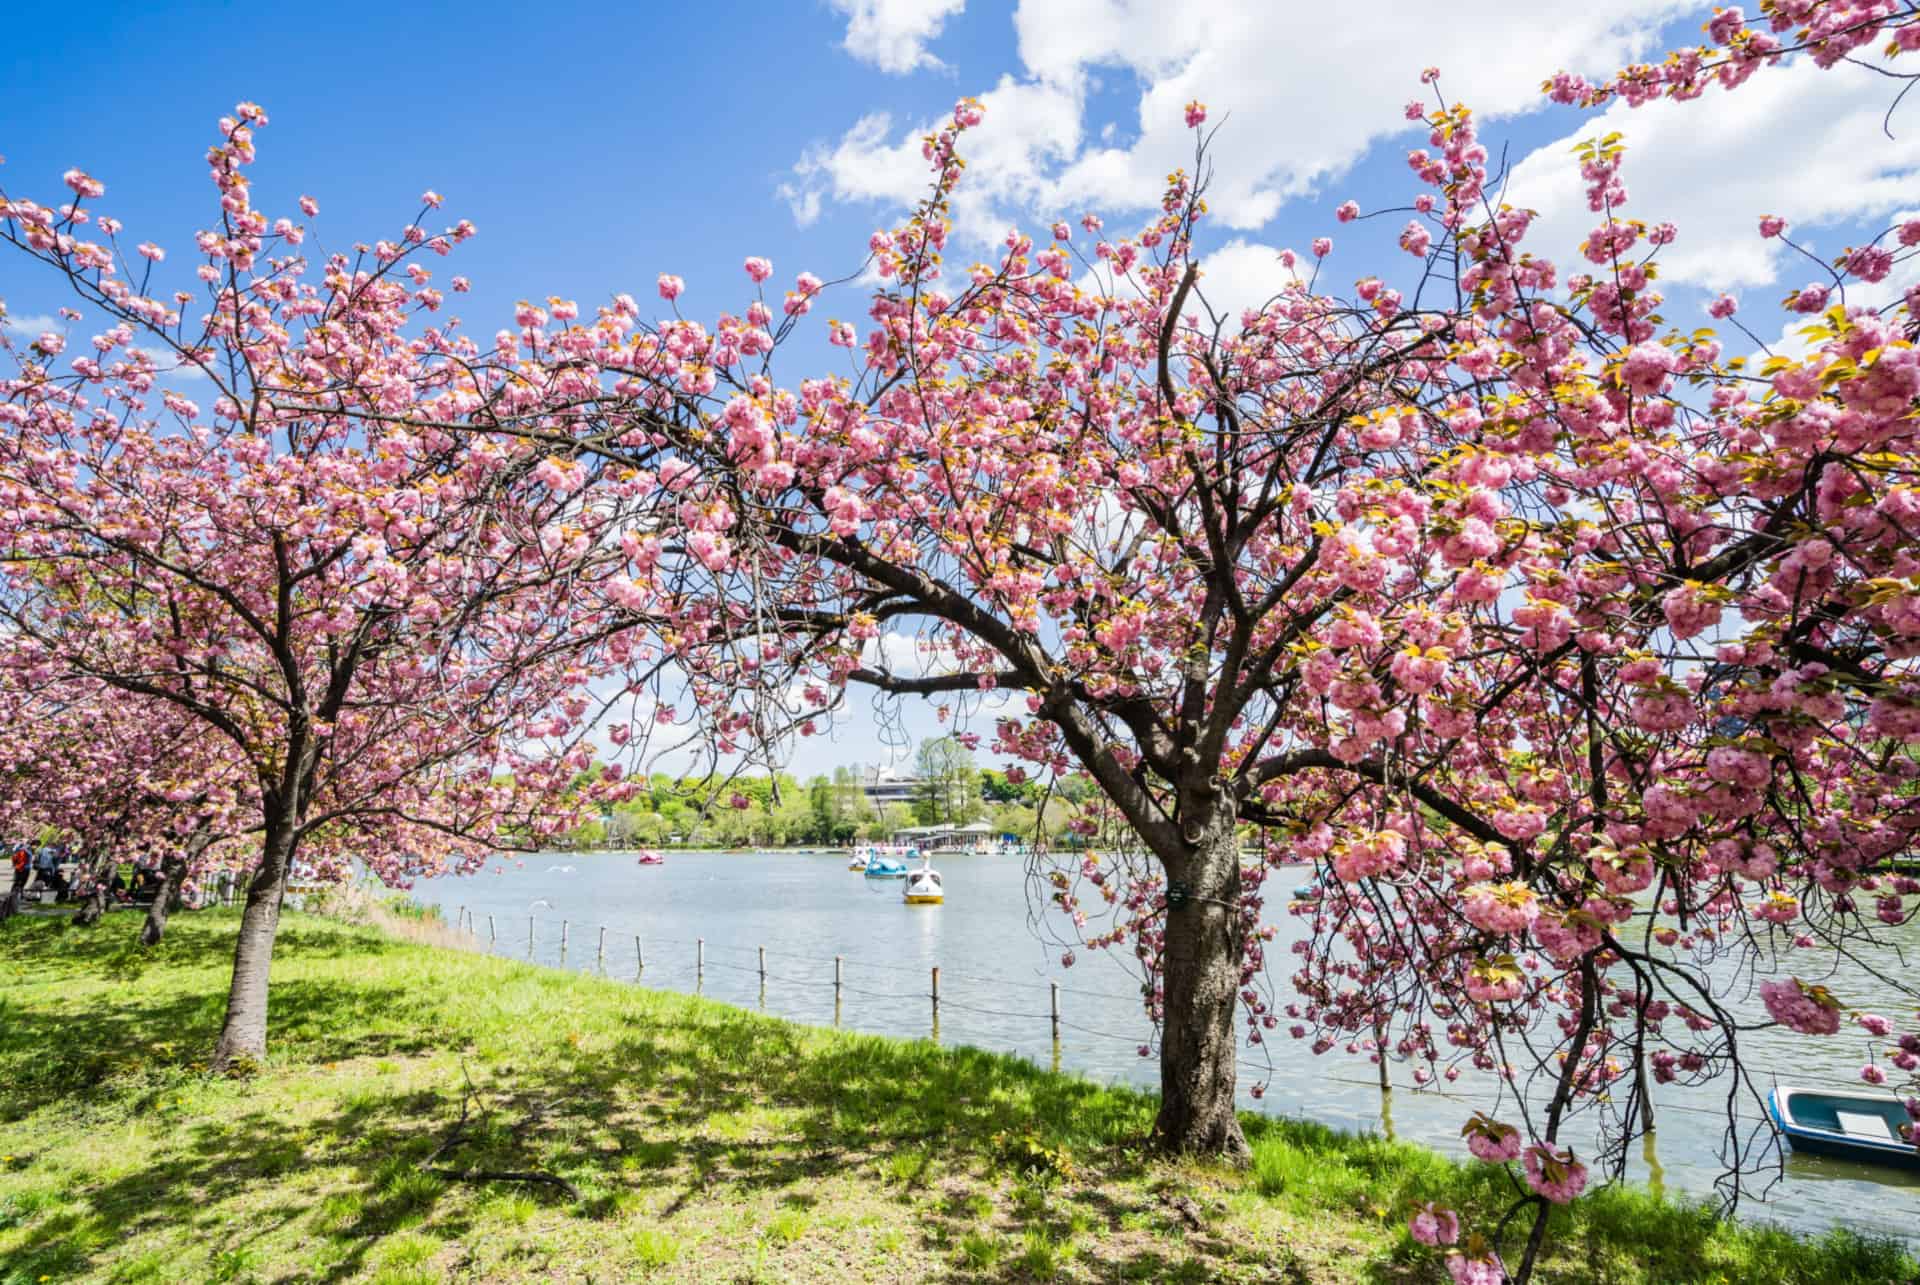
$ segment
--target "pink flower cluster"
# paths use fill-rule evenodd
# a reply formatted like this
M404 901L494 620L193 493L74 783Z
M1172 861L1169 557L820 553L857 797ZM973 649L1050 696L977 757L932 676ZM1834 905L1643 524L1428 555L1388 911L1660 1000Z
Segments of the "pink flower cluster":
M1802 1034L1815 1035L1832 1035L1839 1030L1843 1006L1822 987L1805 983L1796 978L1760 982L1758 990L1768 1013L1776 1022Z
M1525 1149L1522 1164L1527 1184L1537 1194L1554 1203L1566 1204L1578 1197L1584 1189L1587 1179L1587 1168L1575 1159L1571 1149L1555 1149L1545 1144L1536 1144Z
M1523 932L1533 924L1540 912L1539 896L1523 882L1511 881L1500 883L1481 883L1468 886L1463 892L1462 911L1471 924L1483 931L1498 934L1515 934Z
M1379 831L1354 839L1335 848L1332 866L1337 877L1346 883L1397 873L1406 855L1406 838L1395 831Z
M1457 1213L1434 1202L1426 1202L1419 1207L1409 1220L1409 1232L1417 1242L1430 1246L1450 1246L1457 1242L1461 1230Z
M1470 1153L1478 1159L1490 1163L1507 1163L1519 1156L1523 1145L1522 1135L1515 1126L1494 1120L1477 1111L1461 1130Z

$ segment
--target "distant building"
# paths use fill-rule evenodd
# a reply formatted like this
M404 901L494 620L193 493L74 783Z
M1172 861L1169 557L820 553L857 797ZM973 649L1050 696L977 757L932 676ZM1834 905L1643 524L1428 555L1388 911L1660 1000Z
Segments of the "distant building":
M888 805L897 803L910 806L923 796L926 783L919 778L900 774L887 767L873 767L863 771L860 784L863 795L874 808L883 809Z
M925 852L966 851L986 852L999 850L1008 836L998 835L990 824L983 821L963 826L948 824L904 828L891 833L890 843L917 848Z

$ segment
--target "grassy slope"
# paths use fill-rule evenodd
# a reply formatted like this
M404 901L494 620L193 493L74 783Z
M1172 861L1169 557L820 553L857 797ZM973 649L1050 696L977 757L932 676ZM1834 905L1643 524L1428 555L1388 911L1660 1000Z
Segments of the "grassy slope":
M1429 1198L1487 1210L1504 1201L1505 1179L1487 1166L1459 1167L1423 1149L1250 1118L1257 1163L1249 1175L1151 1162L1132 1147L1150 1122L1151 1100L978 1052L802 1028L709 1002L413 944L311 917L288 915L275 970L273 1060L252 1080L212 1078L194 1064L218 1030L233 917L182 915L157 954L138 951L134 916L114 916L91 933L35 918L0 927L0 1285L62 1281L918 1280L1435 1281L1445 1273L1402 1229L1411 1204ZM1837 1235L1817 1243L1720 1224L1701 1212L1618 1191L1585 1202L1556 1229L1549 1281L1884 1281L1911 1277L1915 1265L1889 1246ZM581 1199L535 1185L445 1180L419 1171L459 1119L471 1079L470 1124L437 1163L465 1169L547 1170L573 1182Z

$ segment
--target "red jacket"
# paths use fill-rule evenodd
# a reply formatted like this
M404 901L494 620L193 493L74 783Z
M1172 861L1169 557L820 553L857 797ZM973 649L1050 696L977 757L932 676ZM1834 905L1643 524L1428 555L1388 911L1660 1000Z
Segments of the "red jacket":
M31 859L27 849L23 847L16 850L12 856L12 868L17 873L26 869L29 865Z

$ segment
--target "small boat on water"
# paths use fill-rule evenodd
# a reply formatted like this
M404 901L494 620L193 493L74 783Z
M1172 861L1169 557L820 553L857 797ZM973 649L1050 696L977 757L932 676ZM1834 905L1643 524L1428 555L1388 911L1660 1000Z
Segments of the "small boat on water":
M641 854L637 860L637 864L644 866L655 866L665 864L665 859L661 853L648 851Z
M941 875L930 866L930 856L923 856L921 867L907 874L903 890L903 899L906 904L942 904L944 899Z
M913 855L913 850L895 845L871 846L865 849L862 862L849 868L861 870L867 878L905 878L907 873L907 859Z
M1904 1103L1888 1095L1820 1091L1779 1085L1768 1093L1767 1106L1776 1127L1797 1151L1920 1171L1920 1152L1911 1136L1903 1136L1902 1128L1913 1128Z
M849 860L848 869L854 871L865 871L869 855L864 851L856 849L852 853Z

